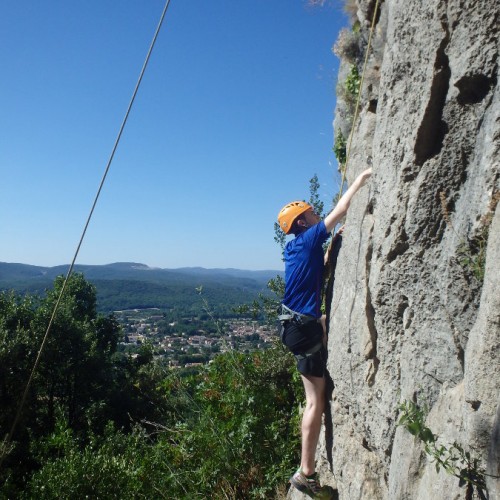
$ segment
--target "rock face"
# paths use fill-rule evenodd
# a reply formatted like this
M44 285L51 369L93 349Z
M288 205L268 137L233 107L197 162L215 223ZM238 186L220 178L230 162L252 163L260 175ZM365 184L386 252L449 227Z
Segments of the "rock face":
M489 475L500 475L499 345L500 341L500 211L497 207L500 189L500 96L498 58L499 46L500 2L495 0L388 0L380 2L367 69L369 85L363 85L360 114L353 127L353 139L346 174L350 182L366 165L366 156L373 156L373 180L354 199L347 217L344 240L337 265L329 328L329 372L336 384L318 457L323 481L331 484L336 480L340 500L465 498L465 488L459 488L459 479L436 469L419 440L398 424L398 406L406 399L428 408L425 423L447 448L455 441L472 453ZM367 41L375 1L360 0L358 13L362 38ZM500 498L499 480L486 476L490 499ZM336 119L335 128L346 127Z

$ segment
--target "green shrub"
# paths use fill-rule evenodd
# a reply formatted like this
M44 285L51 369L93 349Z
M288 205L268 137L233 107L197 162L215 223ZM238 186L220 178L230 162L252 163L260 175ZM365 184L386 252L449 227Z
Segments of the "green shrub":
M172 373L158 387L172 403L171 411L178 411L174 420L172 412L164 422L145 422L128 433L116 430L112 424L107 425L102 435L92 435L85 443L72 431L61 415L54 431L47 437L34 444L34 457L44 466L33 474L23 494L25 498L162 498L268 498L280 485L284 484L299 459L299 403L297 393L302 393L292 357L280 344L270 349L247 355L231 352L219 356L199 374L184 378Z
M458 478L460 487L466 486L466 498L473 498L474 488L481 499L486 499L485 493L486 489L485 475L485 471L479 464L479 459L472 457L471 453L463 448L459 443L455 442L451 446L438 445L438 437L425 424L427 410L421 408L415 403L411 401L404 401L398 408L400 412L400 417L397 425L405 427L410 433L423 442L425 451L435 465L437 473L442 469L448 473Z
M44 466L32 476L22 498L56 499L93 498L118 499L135 498L136 493L144 489L142 477L145 473L144 458L148 453L148 442L142 430L136 430L130 435L115 431L112 425L107 426L104 436L93 436L85 447L81 448L78 441L66 425L58 425L56 431L43 441L39 447L44 450L45 455L56 455L52 460L47 460Z
M341 171L346 162L347 156L347 145L346 140L340 130L338 130L335 139L333 150L339 164L340 169Z
M353 97L353 99L357 98L360 88L361 78L357 66L353 64L347 77L345 82L345 86L347 93Z

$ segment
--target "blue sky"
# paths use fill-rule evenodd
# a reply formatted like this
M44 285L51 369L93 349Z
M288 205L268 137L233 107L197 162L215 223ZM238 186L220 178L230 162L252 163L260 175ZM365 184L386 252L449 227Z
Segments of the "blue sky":
M311 8L305 0L172 0L140 89L76 263L95 264L129 261L165 268L192 266L251 269L282 269L280 249L273 240L273 224L280 207L290 200L309 198L309 179L316 173L321 183L320 196L328 208L340 184L332 148L332 127L338 60L330 50L341 27L348 24L339 2ZM164 0L3 0L0 7L0 59L2 67L0 90L0 261L47 266L70 263L161 13Z

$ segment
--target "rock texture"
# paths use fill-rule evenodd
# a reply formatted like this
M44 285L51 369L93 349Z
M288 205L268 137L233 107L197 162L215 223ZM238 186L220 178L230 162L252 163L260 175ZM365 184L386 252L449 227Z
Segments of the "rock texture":
M323 482L337 485L340 500L465 498L465 488L460 488L458 479L442 471L438 473L421 445L406 429L397 426L399 404L407 399L429 407L426 424L446 447L456 441L476 456L489 475L500 475L499 345L500 341L500 211L497 206L500 189L500 96L498 59L499 45L500 3L496 0L385 0L380 4L362 97L360 115L353 127L353 138L346 178L351 181L366 165L366 156L373 156L374 177L354 199L349 212L335 277L335 289L330 315L329 338L329 371L335 384L318 458ZM358 14L365 45L375 4L374 0L360 0ZM499 480L487 476L489 499L500 498ZM340 102L335 128L346 130L345 109Z

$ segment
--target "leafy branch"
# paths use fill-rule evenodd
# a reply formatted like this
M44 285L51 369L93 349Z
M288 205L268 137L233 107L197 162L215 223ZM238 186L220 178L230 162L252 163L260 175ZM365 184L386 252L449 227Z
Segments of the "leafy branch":
M405 427L410 433L423 442L425 451L435 464L436 472L438 472L442 469L459 479L459 487L466 486L466 500L472 500L475 489L480 499L487 500L486 491L485 470L479 464L479 459L472 456L470 452L465 450L459 443L455 442L448 447L438 444L438 436L434 435L430 428L425 425L425 419L427 412L427 408L422 409L414 402L406 400L397 407L401 414L397 425Z

